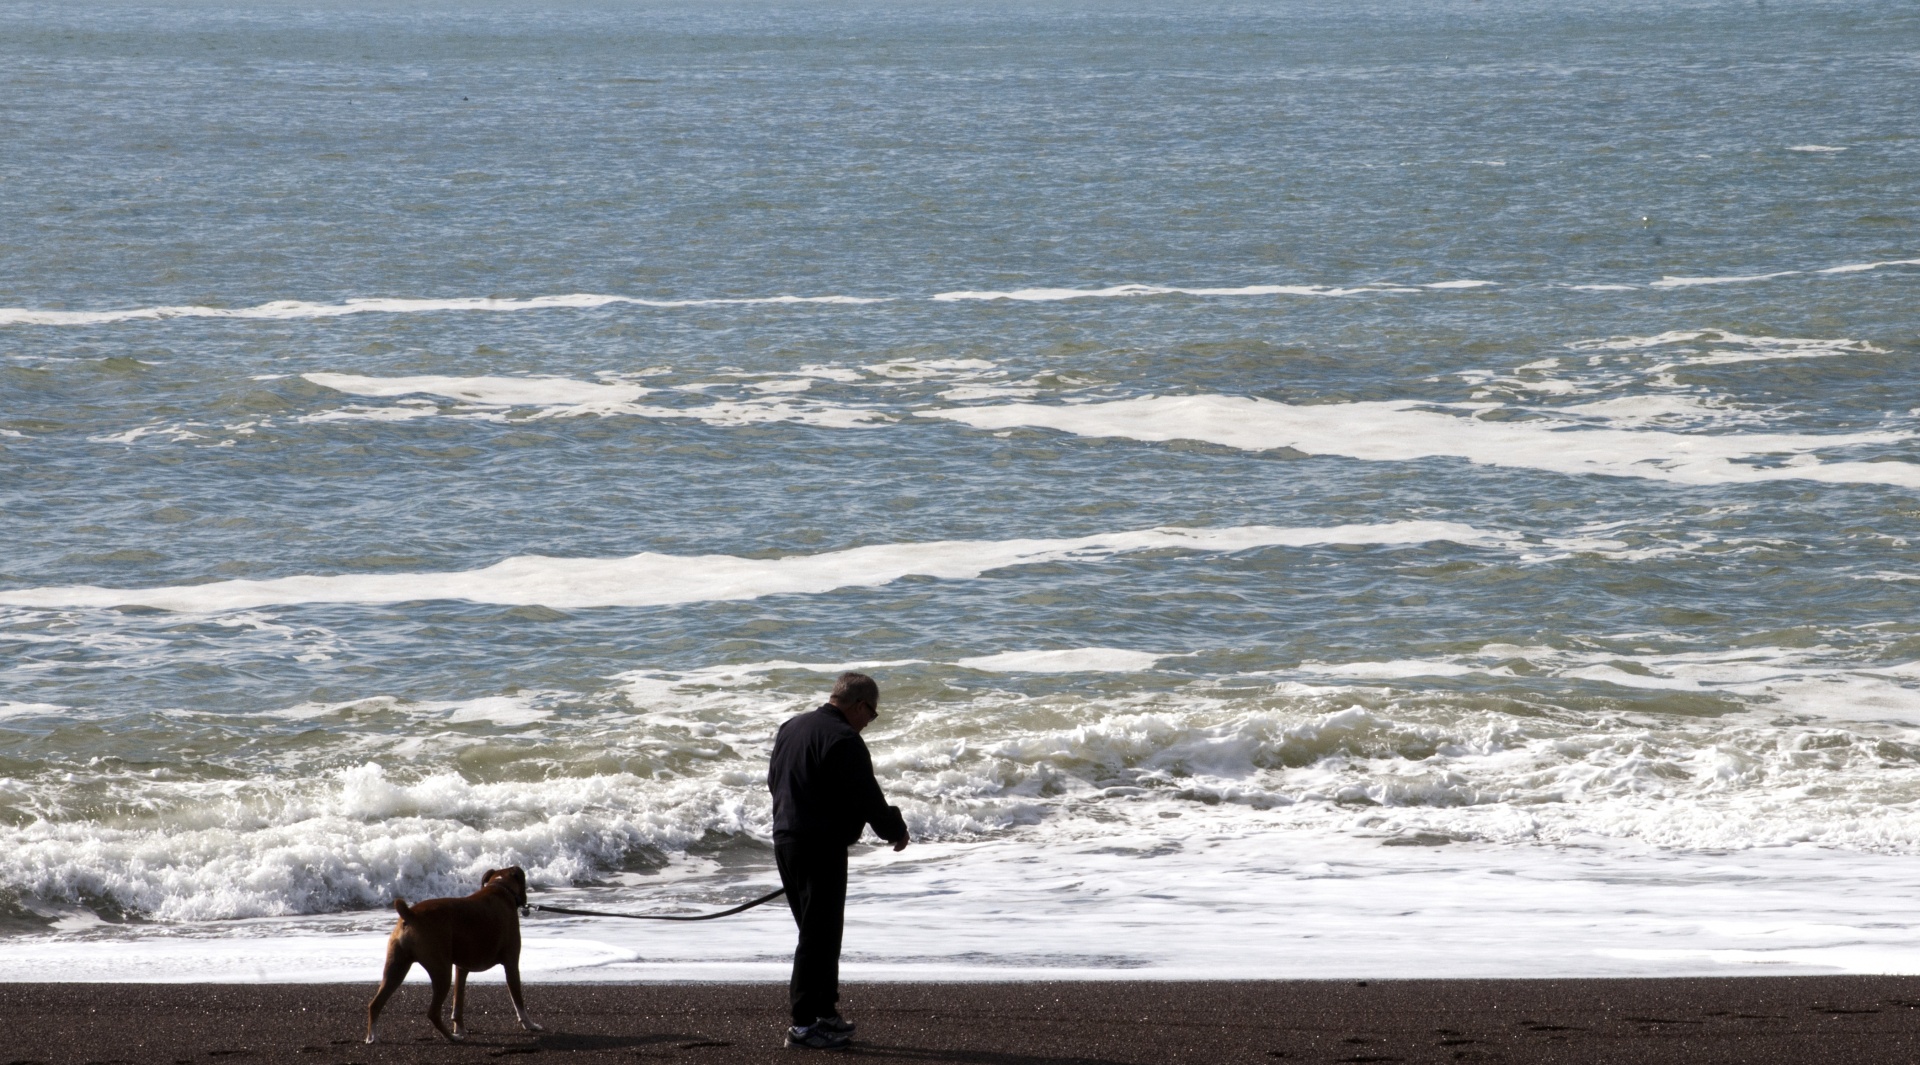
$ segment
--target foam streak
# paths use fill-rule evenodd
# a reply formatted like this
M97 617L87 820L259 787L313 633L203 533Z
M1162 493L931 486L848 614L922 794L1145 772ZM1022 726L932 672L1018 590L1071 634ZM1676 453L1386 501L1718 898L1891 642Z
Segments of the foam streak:
M684 556L648 552L614 560L517 556L476 571L391 574L300 575L268 580L236 580L197 585L138 589L68 586L0 592L0 605L43 608L139 606L182 612L213 612L308 603L384 604L428 600L455 600L504 605L541 605L557 609L660 605L753 599L771 595L816 594L849 587L879 587L911 575L964 581L1001 568L1067 560L1090 560L1154 550L1230 553L1268 547L1337 544L1413 544L1440 541L1487 546L1510 538L1450 522L1412 521L1315 528L1252 526L1205 529L1166 527L1074 538L880 544L812 555L760 560L727 555Z
M581 293L521 298L461 297L435 298L368 297L332 302L281 300L240 308L199 305L152 306L93 311L0 307L0 325L81 326L143 320L190 318L278 320L327 318L374 313L400 314L468 311L507 312L554 309L589 309L620 305L668 309L692 307L812 304L863 305L922 299L938 302L979 301L1039 302L1147 296L1241 297L1264 296L1332 297L1477 289L1502 283L1470 278L1427 283L1366 283L1348 286L1305 284L1261 284L1241 286L1189 287L1125 283L1099 288L1039 287L1004 290L952 290L921 297L861 297L845 295L653 299L618 295ZM1815 270L1790 270L1739 276L1667 276L1648 285L1657 289L1754 282L1796 276L1859 273L1887 267L1920 265L1920 258L1846 264ZM1632 290L1636 285L1585 284L1570 287L1595 291Z
M1291 447L1308 453L1377 461L1409 461L1439 457L1462 458L1481 465L1642 478L1688 484L1746 483L1785 480L1891 484L1920 489L1920 465L1906 462L1819 462L1800 459L1815 450L1907 440L1914 434L1888 431L1829 435L1734 433L1716 434L1589 428L1556 421L1492 422L1432 410L1415 401L1380 401L1298 406L1249 397L1195 395L1069 405L1015 404L954 408L924 413L981 429L1050 428L1082 436L1150 441L1196 440L1252 451ZM1795 455L1788 466L1761 467L1733 461L1783 453Z
M1057 288L1032 288L1002 291L986 290L960 290L939 293L930 298L941 302L964 301L989 301L1050 302L1079 299L1176 295L1205 296L1210 297L1280 295L1339 297L1381 292L1410 292L1418 290L1410 286L1372 285L1345 288L1313 285L1258 285L1228 288L1186 288L1137 284L1128 284L1096 289ZM1428 287L1459 287L1459 283L1450 282Z
M1788 270L1755 275L1686 277L1678 276L1668 276L1649 284L1653 288L1674 288L1756 282L1809 274L1828 275L1866 272L1886 267L1920 265L1920 259L1904 259L1848 264L1808 271L1804 270Z
M400 298L355 298L336 303L284 300L237 309L197 305L161 306L101 311L66 311L0 307L0 325L39 325L70 326L104 324L134 320L158 320L180 318L209 318L263 320L327 318L370 313L394 314L457 311L511 312L550 309L589 309L613 305L628 305L659 308L735 305L822 304L866 304L890 302L886 299L839 296L804 297L787 295L767 297L661 300L600 294L572 294L518 299L501 299L478 297L434 299Z

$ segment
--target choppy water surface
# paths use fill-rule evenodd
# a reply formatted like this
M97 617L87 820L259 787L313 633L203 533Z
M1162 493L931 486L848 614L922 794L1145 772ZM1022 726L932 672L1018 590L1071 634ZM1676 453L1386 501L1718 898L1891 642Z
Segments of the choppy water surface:
M774 727L855 664L884 686L875 761L922 847L862 859L850 973L1259 975L1711 971L1752 963L1889 972L1915 966L1905 902L1920 879L1920 496L1918 12L1860 3L1071 5L977 11L840 5L500 10L7 5L0 19L0 922L31 976L148 962L148 976L368 975L387 900L468 891L482 868L518 862L550 897L637 908L736 900L771 879L762 766ZM584 978L777 975L789 930L770 910L694 935L543 919L528 966Z

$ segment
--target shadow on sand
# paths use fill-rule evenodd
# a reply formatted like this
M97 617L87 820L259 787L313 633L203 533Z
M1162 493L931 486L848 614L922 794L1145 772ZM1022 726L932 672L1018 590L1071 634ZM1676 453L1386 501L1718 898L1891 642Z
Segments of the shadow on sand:
M541 1033L529 1043L519 1047L505 1048L502 1053L530 1053L544 1051L601 1051L653 1047L663 1049L691 1049L707 1047L732 1047L732 1042L700 1034L674 1033L634 1036L589 1034Z
M849 1058L860 1057L925 1062L952 1062L967 1065L1125 1065L1111 1059L1075 1056L1069 1057L973 1050L947 1049L868 1043L856 1043L840 1054Z

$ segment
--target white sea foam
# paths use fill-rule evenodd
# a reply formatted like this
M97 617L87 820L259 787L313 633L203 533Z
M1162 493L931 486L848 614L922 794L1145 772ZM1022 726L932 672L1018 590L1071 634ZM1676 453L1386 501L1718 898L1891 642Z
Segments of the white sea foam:
M100 982L142 984L187 983L355 983L368 981L368 960L383 957L386 932L364 931L331 934L281 922L248 921L218 937L147 936L103 942L97 938L29 938L9 941L23 963L11 979L22 982ZM527 939L540 939L539 947L521 952L520 968L529 982L582 977L604 966L635 960L633 951L601 946L579 936L543 936L529 928ZM471 984L504 981L499 968L472 975ZM418 970L409 976L415 983L426 979Z
M821 674L892 669L921 664L919 660L904 660L878 660L835 663L810 663L782 660L720 665L681 671L646 669L624 672L611 679L621 683L624 697L636 707L650 710L669 706L681 711L702 702L702 697L717 692L723 693L721 703L731 702L731 690L760 682L767 674L785 672Z
M509 728L542 722L552 717L559 693L522 691L511 695L485 696L471 699L416 702L383 696L332 703L304 703L283 709L262 712L259 716L294 721L307 721L333 717L348 717L373 713L402 716L421 722L459 724L485 723Z
M838 429L872 428L892 422L896 416L884 410L826 403L791 402L772 400L722 401L691 407L636 408L632 413L658 419L689 419L716 426L737 426L754 424L787 423Z
M1560 473L1634 477L1688 484L1754 483L1789 479L1920 487L1920 465L1906 462L1821 462L1811 452L1912 439L1912 432L1881 431L1840 434L1688 433L1584 427L1566 421L1494 422L1436 410L1415 400L1296 405L1250 397L1193 395L1060 405L1022 403L951 408L922 413L989 431L1021 427L1049 428L1082 436L1158 441L1198 440L1252 451L1291 447L1307 453L1377 461L1407 461L1439 457L1460 458L1481 465L1537 469ZM1735 461L1781 455L1797 456L1789 465L1759 466Z
M648 405L633 400L659 391L624 382L588 382L562 378L447 377L375 378L326 373L302 375L316 384L357 395L388 396L431 394L458 402L449 412L425 400L402 400L400 405L385 407L351 406L299 416L299 422L400 421L439 416L497 421L602 416L630 416L661 420L691 420L722 426L787 422L840 429L869 428L893 421L893 415L878 409L795 399L792 394L807 389L807 380L788 378L795 387L747 388L767 394L739 400L723 400L687 406Z
M765 749L777 721L817 699L824 677L847 667L879 671L898 697L870 735L878 773L921 845L873 858L863 892L928 900L936 939L864 959L921 973L954 966L1078 975L1149 970L1160 976L1212 963L1221 914L1297 904L1323 922L1354 918L1349 965L1383 915L1407 909L1392 885L1467 883L1458 901L1424 905L1442 941L1503 944L1480 972L1537 972L1553 952L1528 949L1515 921L1537 934L1593 910L1593 891L1641 910L1671 883L1769 886L1833 908L1832 887L1805 888L1795 845L1818 844L1812 859L1881 877L1893 866L1862 852L1920 853L1920 829L1908 812L1920 788L1920 664L1837 663L1831 650L1759 648L1713 653L1622 653L1492 643L1471 653L1394 661L1309 663L1262 677L1208 677L1172 691L1034 696L948 684L955 667L913 662L754 662L615 677L633 713L593 696L567 715L548 714L558 693L519 693L432 704L378 698L282 712L302 731L321 718L359 725L313 732L313 742L366 744L363 766L228 779L117 778L128 813L0 825L0 883L44 913L103 899L166 923L364 910L375 927L388 897L464 893L484 867L521 863L547 893L673 859L663 875L622 875L618 908L659 909L684 888L689 844L736 836L766 841ZM1504 712L1498 683L1717 695L1746 714L1620 710ZM500 758L537 734L540 772L479 784L421 757L487 742L446 727L487 721L513 728L487 753ZM1625 949L1808 950L1830 941L1796 918L1757 929L1590 943ZM639 945L597 978L637 977L684 948L740 965L766 955L702 935L696 946ZM957 930L995 910L1052 915L1053 938L990 946ZM1083 649L979 656L1004 668L1065 664L1136 669L1158 655ZM1243 974L1329 973L1340 951L1307 952L1298 971L1264 959ZM1670 900L1636 917L1650 937L1693 920ZM1169 931L1097 949L1112 923L1146 920ZM50 810L87 794L87 779L36 784ZM751 894L731 880L694 879L726 890L731 900ZM1587 896L1561 909L1547 901L1573 886ZM1483 905L1502 876L1520 893ZM1433 678L1461 695L1419 695ZM320 764L337 763L338 750L312 750ZM397 716L419 727L373 726Z
M93 311L52 310L20 307L0 308L0 325L81 326L140 320L191 318L278 320L327 318L369 313L406 314L474 311L495 313L564 309L590 309L621 305L666 309L697 307L813 304L836 305L863 305L893 302L897 297L815 296L782 295L763 297L660 299L601 294L572 294L523 298L353 298L334 303L288 300L235 308L194 305L155 306ZM938 293L928 298L938 301L983 300L1047 301L1093 297L1167 295L1178 294L1208 297L1282 295L1309 296L1339 296L1381 292L1412 292L1421 287L1440 289L1478 287L1492 282L1461 280L1418 286L1374 284L1347 287L1314 285L1259 285L1224 287L1182 287L1147 285L1118 285L1101 289L1033 288L1002 292L965 290Z
M990 672L1072 673L1087 672L1139 672L1151 669L1167 655L1126 649L1090 647L1068 649L1002 652L998 654L960 659L956 664L965 668Z
M442 412L431 403L419 405L399 405L387 407L370 407L353 405L302 416L295 420L304 423L346 422L357 421L384 422L397 422L439 416Z
M586 293L518 298L466 297L435 298L365 297L331 302L281 300L245 307L193 305L146 306L105 310L58 310L24 307L0 307L0 326L86 326L131 321L195 318L250 320L287 320L329 318L363 314L407 314L465 312L511 312L631 306L664 309L722 306L797 305L870 305L906 300L1048 302L1079 299L1176 295L1203 297L1251 297L1264 296L1343 297L1373 294L1474 289L1502 284L1477 278L1433 282L1372 282L1353 285L1261 284L1234 286L1187 286L1124 284L1093 288L1039 286L1004 290L958 289L925 296L860 297L852 295L736 297L664 299ZM1762 281L1807 274L1838 274L1868 271L1890 266L1920 265L1920 258L1842 265L1816 270L1792 270L1733 276L1669 276L1649 284L1655 289ZM1590 291L1629 291L1639 286L1625 284L1579 284L1566 287ZM1793 150L1845 151L1804 145Z
M378 696L369 698L350 700L339 703L322 703L308 702L277 710L262 711L260 716L299 721L312 720L339 714L343 712L374 709L383 710L396 709L403 705L402 701L393 697Z
M949 377L958 372L965 374L980 371L990 371L997 368L997 364L987 360L975 359L935 359L931 360L901 360L865 366L867 372L883 378L918 380L936 377Z
M307 373L301 375L306 381L348 394L388 398L412 395L432 395L484 405L511 406L519 405L556 406L585 411L629 404L654 390L627 382L587 382L558 377L465 377L423 376L380 378L334 373Z
M482 722L509 727L531 724L552 716L554 712L551 708L538 705L535 696L523 693L510 696L490 696L448 705L446 721L456 724ZM430 709L438 708L428 704Z
M1812 153L1835 153L1847 151L1847 148L1814 144L1789 146L1788 151Z
M792 296L662 300L600 294L571 294L518 299L471 297L436 299L406 298L354 298L335 303L283 300L248 307L232 308L193 305L145 307L97 311L69 311L22 308L0 308L0 325L41 325L64 326L104 324L124 321L193 318L275 320L326 318L369 313L402 314L466 311L509 312L556 309L588 309L617 305L668 308L739 305L826 304L856 305L889 302L885 299L833 295L812 297Z
M762 681L767 674L785 672L832 674L848 671L895 670L928 663L917 659L814 663L782 660L720 665L685 671L637 670L613 678L623 684L626 696L637 705L656 705L677 699L684 701L712 691L733 689ZM1014 651L958 659L953 665L978 671L1011 673L1136 672L1148 670L1170 655L1123 649L1094 647L1030 651Z
M852 368L819 364L809 364L792 371L779 371L768 373L759 373L744 371L728 371L717 375L724 378L761 378L760 384L770 384L775 382L800 383L810 387L814 382L825 381L844 383L857 383L865 379L862 372ZM671 372L669 368L660 368L655 372L662 373Z
M969 402L988 399L1020 399L1031 398L1041 393L1039 388L1014 385L964 385L944 390L938 393L938 398L951 402Z
M176 425L151 424L114 434L105 434L89 437L90 442L103 443L133 444L147 437L158 437L171 442L204 439L203 435L184 426Z
M1536 360L1509 370L1469 369L1451 375L1474 386L1471 401L1506 401L1555 421L1571 418L1615 428L1665 427L1691 430L1768 425L1772 412L1743 404L1708 389L1698 375L1683 375L1679 371L1747 363L1889 354L1887 349L1866 341L1852 339L1756 336L1720 329L1688 329L1643 336L1621 336L1580 340L1565 346L1581 358L1559 356ZM1540 405L1539 396L1564 397L1587 396L1606 397L1579 404Z
M70 708L52 704L10 701L0 700L0 719L30 716L63 715L71 713Z
M1499 673L1510 676L1511 671L1499 666L1481 667L1456 661L1404 659L1381 661L1358 661L1335 663L1306 662L1299 667L1300 672L1353 680L1404 680L1418 678L1464 676L1479 672Z
M1628 654L1493 643L1472 654L1430 659L1301 664L1299 672L1348 680L1401 681L1474 675L1514 677L1513 662L1525 662L1528 677L1550 677L1597 682L1623 689L1731 695L1757 711L1839 722L1888 722L1905 726L1920 726L1920 663L1837 665L1829 649L1742 648L1724 651Z
M871 978L1234 976L1532 975L1857 967L1890 964L1915 938L1896 912L1909 904L1914 833L1897 806L1853 784L1877 756L1828 732L1762 726L1719 736L1617 718L1559 722L1475 713L1416 721L1358 708L1316 713L1229 706L1204 695L1083 709L1062 727L1040 706L1031 727L1009 729L993 704L971 704L873 740L878 771L921 842L899 856L883 850L857 860L850 963ZM374 964L386 897L465 893L486 865L523 864L544 901L643 912L710 908L760 892L769 874L627 877L616 896L566 892L573 878L599 879L636 847L677 850L712 833L766 833L761 741L732 754L740 739L723 734L704 741L720 765L702 781L614 775L476 786L448 773L403 780L371 765L345 771L268 805L209 793L184 826L6 829L0 877L43 905L86 896L115 898L158 920L129 951L128 978L258 978L229 945L161 939L167 925L217 918L364 910L358 966ZM529 920L530 969L577 980L716 977L778 980L791 927L777 911L759 911L687 938L612 922L542 917ZM107 964L84 946L57 938L10 942L15 964ZM344 977L255 941L255 966L306 970L305 980ZM880 921L920 930L909 946L883 936ZM1900 851L1889 857L1831 849L1846 842ZM275 925L232 928L238 937L271 935ZM939 816L940 806L973 810L966 819Z
M1821 274L1833 274L1871 271L1890 266L1909 266L1920 265L1920 259L1904 259L1851 264L1846 264L1812 271Z
M1095 289L1044 287L1009 290L960 290L938 293L931 297L934 301L983 301L1052 302L1076 299L1181 295L1217 297L1283 295L1317 297L1336 297L1385 292L1414 292L1417 288L1400 285L1365 285L1349 287L1309 285L1263 285L1193 288L1137 284L1127 284ZM1430 287L1460 287L1460 282L1447 282ZM1492 284L1488 282L1471 282L1467 285Z
M598 294L571 294L522 298L353 298L334 303L288 300L235 308L193 305L155 306L93 311L50 310L22 307L0 308L0 325L83 326L129 321L192 318L255 320L282 320L328 318L362 314L408 314L476 311L497 313L565 309L580 310L622 305L666 309L697 307L813 304L836 305L863 305L893 302L898 297L812 296L783 295L763 297L660 299ZM1450 281L1421 286L1374 284L1347 287L1315 285L1258 285L1227 287L1181 287L1146 285L1118 285L1101 289L1033 288L1005 291L956 290L926 297L937 301L982 300L1047 301L1096 297L1169 295L1176 294L1210 297L1281 295L1308 296L1342 296L1384 292L1413 292L1422 287L1438 289L1478 287L1494 282Z
M1690 347L1696 350L1676 362L1654 367L1658 371L1676 365L1712 365L1800 358L1832 357L1853 354L1886 354L1886 349L1863 340L1758 336L1716 329L1670 331L1646 336L1622 336L1579 341L1568 344L1568 350L1583 352L1618 351L1640 351L1657 348Z
M390 406L352 404L296 416L297 423L402 422L431 418L509 423L555 418L624 416L667 421L694 421L721 427L782 423L837 429L870 429L895 423L900 415L886 406L843 403L803 396L819 382L896 385L904 388L967 381L987 382L1007 375L983 360L930 360L876 365L864 371L832 367L806 367L801 371L772 374L729 373L721 376L735 380L693 382L660 389L642 387L620 378L591 381L552 377L468 377L436 376L385 378L319 372L302 375L311 382L354 395L407 397ZM150 425L89 439L103 443L190 442L226 435L219 445L230 445L233 436L252 435L269 421L217 426L194 422ZM948 400L1031 397L1042 390L1015 384L956 384L937 393ZM742 397L676 405L631 402L629 398L667 392L705 397L722 388L737 389Z
M1654 288L1678 288L1698 286L1755 282L1811 274L1823 275L1865 272L1892 266L1920 265L1920 259L1902 259L1840 265L1821 269L1780 271L1754 275L1689 277L1681 276L1668 276L1649 284Z
M996 569L1061 561L1088 561L1154 550L1230 553L1268 547L1337 544L1401 545L1443 541L1480 546L1507 542L1512 538L1450 522L1410 521L1329 527L1246 526L1210 529L1167 527L1073 538L880 544L818 554L759 560L726 555L687 556L647 553L612 560L517 556L480 570L430 573L310 575L143 589L110 589L83 585L0 592L0 605L46 608L140 606L176 611L211 612L306 603L392 603L439 599L571 609L740 600L776 595L815 594L842 588L882 586L911 575L950 580L974 579Z
M1794 270L1752 275L1724 276L1664 276L1660 279L1650 283L1649 288L1674 288L1755 282L1798 275L1805 272Z
M589 381L558 377L420 376L386 378L324 372L302 374L309 382L352 395L388 398L435 396L452 404L446 407L431 399L405 398L389 408L355 405L298 416L299 422L401 421L434 416L500 422L591 416L626 416L660 420L691 420L722 427L786 422L838 429L872 428L894 422L898 415L882 407L837 402L805 396L819 383L913 388L920 385L956 384L958 395L1021 396L1034 394L1035 389L983 383L1007 377L993 362L976 359L899 360L860 368L813 366L770 374L729 371L714 379L657 388L638 384L626 375ZM676 405L637 402L643 397L665 393L705 397L729 390L735 397Z
M637 849L682 850L707 831L744 831L764 823L764 799L733 796L716 782L657 783L620 773L538 782L473 783L450 771L400 780L371 763L289 785L264 780L239 789L211 781L172 789L162 824L53 820L1 829L0 883L48 905L103 897L162 921L198 921L385 907L391 897L466 894L486 867L521 863L538 883L565 883L622 866Z
M1730 855L1670 855L1617 847L1540 850L1521 861L1510 849L1473 845L1381 847L1378 840L1227 826L1205 810L1145 831L1115 825L1103 836L1065 837L1043 851L1018 841L915 845L904 852L860 854L852 865L843 975L861 981L1530 977L1917 972L1920 941L1909 918L1912 880L1905 858L1798 849ZM8 942L9 977L15 980L212 983L371 981L381 955L386 913L331 936L296 920L232 922L223 936L183 937L140 927L131 939L15 938ZM780 983L787 979L793 927L783 908L765 907L693 929L539 913L523 920L522 969L542 983L717 980ZM536 891L536 902L633 912L686 912L753 897L776 882L765 872L663 881L609 900L605 893ZM477 983L499 982L498 969L473 976Z
M1904 915L1913 880L1898 858L1790 851L1732 856L1656 855L1617 846L1538 852L1521 861L1512 850L1473 845L1382 847L1380 838L1357 840L1233 823L1210 812L1193 811L1148 832L1126 823L1060 837L1045 846L998 841L865 855L855 861L848 918L848 978L873 980L1220 979L1646 975L1688 973L1915 972L1920 938ZM632 959L570 974L562 979L784 979L791 925L773 913L692 937L649 936L623 922L534 923L534 934L561 937L572 946L625 946ZM910 944L892 933L904 924L916 929Z
M1695 395L1673 395L1653 394L1621 397L1553 407L1550 411L1557 416L1594 420L1618 428L1637 428L1645 426L1690 426L1746 418L1745 412L1731 411L1725 406Z

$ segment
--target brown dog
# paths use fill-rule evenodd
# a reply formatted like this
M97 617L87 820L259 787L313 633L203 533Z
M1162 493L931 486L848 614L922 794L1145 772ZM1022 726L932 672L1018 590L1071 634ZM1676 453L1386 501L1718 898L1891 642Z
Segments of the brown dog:
M480 890L466 897L427 900L411 907L401 898L393 902L399 918L390 935L382 983L368 1007L367 1043L376 1043L378 1015L417 960L431 980L433 995L428 1015L434 1026L451 1042L466 1036L463 1018L467 974L502 965L516 1016L525 1031L544 1030L530 1019L524 1007L518 964L521 945L517 911L527 903L527 881L521 867L487 870ZM450 1032L443 1022L442 1013L452 970L454 1028Z

